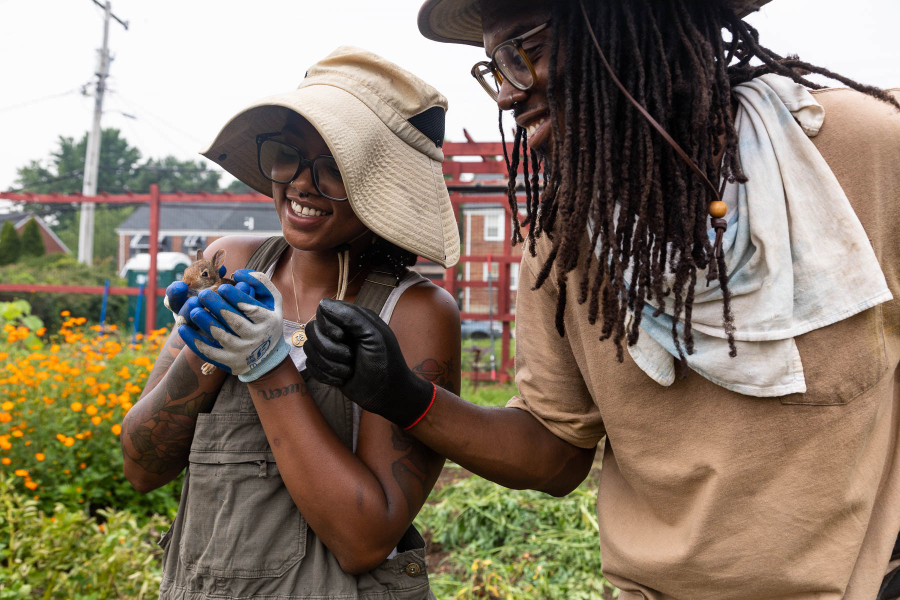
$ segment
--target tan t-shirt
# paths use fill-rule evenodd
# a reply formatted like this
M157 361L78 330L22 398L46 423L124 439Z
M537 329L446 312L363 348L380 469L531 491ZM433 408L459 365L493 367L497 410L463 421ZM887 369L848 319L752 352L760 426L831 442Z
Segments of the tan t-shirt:
M553 327L557 295L554 274L537 292L531 289L548 247L544 238L535 259L527 253L521 267L517 312L516 379L520 393L508 405L529 411L559 438L588 449L606 438L597 504L604 575L623 591L621 600L644 599L818 599L874 600L900 529L900 459L897 440L900 421L900 114L889 106L850 90L828 90L814 93L827 112L823 129L813 141L842 185L870 239L895 300L797 338L809 392L778 398L755 398L726 391L693 372L666 388L653 381L625 354L625 363L617 363L612 342L599 342L600 328L588 323L588 307L570 296L565 313L566 338L561 338ZM569 281L580 281L580 269L569 275Z

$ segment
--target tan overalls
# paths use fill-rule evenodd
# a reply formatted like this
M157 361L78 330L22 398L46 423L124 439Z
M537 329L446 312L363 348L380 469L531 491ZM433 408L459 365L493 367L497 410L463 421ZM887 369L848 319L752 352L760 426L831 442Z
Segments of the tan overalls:
M160 599L184 600L265 598L272 600L292 599L433 600L428 581L423 538L412 525L397 546L397 554L369 573L357 576L344 573L335 557L311 529L293 501L281 477L246 385L231 375L224 382L211 412L198 415L178 512L172 527L159 541L164 553ZM354 447L353 404L337 389L307 378L306 385L326 420L349 449ZM398 282L395 277L373 271L366 280L356 303L379 312ZM263 271L275 264L287 245L282 237L267 239L250 260L246 267Z

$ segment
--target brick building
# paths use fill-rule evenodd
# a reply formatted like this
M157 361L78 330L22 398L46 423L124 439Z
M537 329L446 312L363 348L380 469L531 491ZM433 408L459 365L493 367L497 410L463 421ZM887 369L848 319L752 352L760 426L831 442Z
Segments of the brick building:
M510 223L504 206L500 204L492 205L462 205L460 221L462 233L463 255L474 256L502 256L510 242ZM500 312L496 284L499 277L499 263L493 262L490 275L495 286L491 292L486 288L463 288L460 303L462 312L488 313L489 296L493 296L493 307L495 315ZM467 262L460 265L461 276L464 281L480 281L487 282L489 276L487 262ZM511 263L510 268L510 308L514 313L518 283L519 263ZM513 255L520 255L522 251L522 244L512 249Z
M19 235L21 237L25 227L31 219L37 222L44 245L47 254L69 253L69 249L51 229L41 217L30 213L8 213L4 214L0 214L0 229L6 221L11 221Z

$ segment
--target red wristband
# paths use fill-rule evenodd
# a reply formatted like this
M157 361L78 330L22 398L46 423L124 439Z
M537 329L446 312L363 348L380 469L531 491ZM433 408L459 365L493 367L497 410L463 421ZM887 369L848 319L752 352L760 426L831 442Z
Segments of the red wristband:
M433 394L431 400L429 404L425 410L413 423L408 426L404 428L404 431L410 429L419 423L425 416L429 411L433 405L436 397L436 384L432 383L434 389Z

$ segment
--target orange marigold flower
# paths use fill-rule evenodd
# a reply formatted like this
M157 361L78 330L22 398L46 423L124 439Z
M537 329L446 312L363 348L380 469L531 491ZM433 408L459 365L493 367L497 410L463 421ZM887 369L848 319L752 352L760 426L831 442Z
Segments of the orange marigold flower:
M85 411L87 414L92 416L96 414L98 411L97 407L93 405L88 405Z
M116 435L120 435L121 431L121 425L119 424L115 424L111 427L111 431Z
M4 360L8 358L8 353L4 352L0 352L0 360Z
M82 469L86 469L87 464L82 462L79 466Z
M73 446L75 442L74 438L70 437L66 437L64 443L65 446L69 447Z
M91 421L94 425L98 425L102 422L102 418L98 415L96 415L92 417Z
M66 469L65 471L64 469L64 474L68 475L70 474L70 470Z
M23 432L19 430L16 430L12 432L13 437L23 437Z
M101 406L106 404L106 398L104 394L99 394L96 399L96 403Z
M14 471L15 476L24 477L28 476L28 471L24 469L18 469Z
M11 421L12 417L9 413L5 412L0 412L0 423L7 423Z
M27 480L24 485L29 489L33 491L34 490L38 487L37 483L31 480Z
M60 315L63 317L68 317L71 315L70 311L66 310L65 310L60 313Z
M50 351L51 353L55 353L59 352L60 348L60 346L55 344L51 346Z
M3 457L0 461L3 465L8 465L12 463L11 459L7 457Z
M70 406L71 410L77 412L81 411L83 407L81 403L76 401L77 402L73 402Z
M61 442L64 442L66 438L67 437L63 434L59 433L56 436L57 440Z
M46 332L46 327L41 327L35 332L37 336L43 336Z
M15 406L14 402L8 401L4 401L0 407L1 409L5 411L11 411Z
M79 440L81 440L84 438L84 434L80 433L76 433L74 437Z
M130 372L127 367L128 366L123 366L121 370L117 373L117 376L124 379L130 378Z
M45 460L45 454L43 453L36 453L35 455L36 461L37 459L40 463L41 462Z

